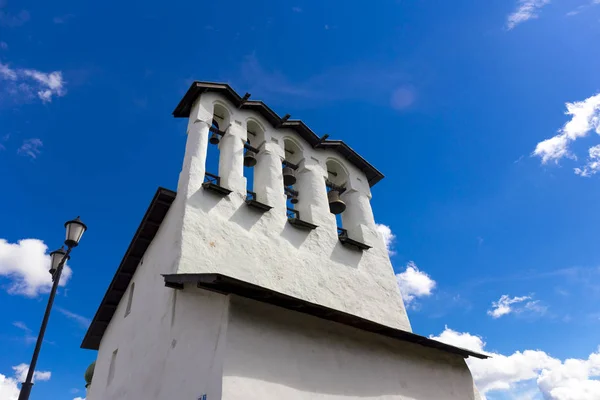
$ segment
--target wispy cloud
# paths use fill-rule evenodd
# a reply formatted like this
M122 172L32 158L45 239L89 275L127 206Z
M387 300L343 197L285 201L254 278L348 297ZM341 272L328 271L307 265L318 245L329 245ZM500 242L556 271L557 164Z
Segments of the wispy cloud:
M72 14L64 14L66 15L58 16L57 16L53 18L53 22L56 24L63 24L67 22L72 18L75 16Z
M63 308L57 306L57 310L68 318L74 321L83 328L87 329L91 323L90 319L81 315L77 314Z
M0 41L0 49L3 50L7 50L8 48L8 44L6 42L2 41Z
M51 102L54 96L62 96L66 94L65 83L61 71L56 71L48 73L32 69L11 68L8 64L4 64L0 62L0 101L5 95L15 101L28 101L37 97L44 102Z
M565 158L577 159L576 155L572 154L569 149L570 143L575 141L580 138L587 136L589 132L594 131L600 135L600 93L599 93L582 101L570 103L566 103L566 115L571 115L571 120L564 125L559 131L557 135L538 143L531 155L540 157L543 164L553 161L557 163L560 159ZM591 158L596 155L590 153Z
M4 136L0 137L0 150L5 150L6 148L4 144L5 143L9 140L10 136L10 134L5 134Z
M525 314L523 313L542 315L546 313L547 307L541 304L539 300L533 300L531 296L511 297L508 295L502 295L498 301L492 302L492 308L486 312L487 314L496 319L509 314Z
M292 6L292 11L296 13L301 13L303 11L302 8L298 7L299 6L294 6L293 8Z
M349 100L359 100L397 109L404 109L413 104L416 97L416 89L411 82L411 78L407 73L402 71L402 65L397 65L393 63L385 65L367 62L340 66L330 68L301 80L293 80L281 71L268 69L261 64L255 54L250 54L242 61L237 80L234 84L239 85L249 91L258 93L272 101L280 99L287 103L296 100L301 104L308 104L312 106L326 102Z
M600 145L596 145L588 149L588 154L589 154L586 165L581 168L575 168L574 171L577 175L584 177L589 177L595 174L600 171Z
M32 330L24 323L20 321L15 321L12 325L24 332L23 340L28 344L33 343L37 340L37 336L36 336L32 334Z
M550 3L550 0L519 0L516 10L508 16L507 21L507 29L512 30L518 25L531 19L538 18L540 10L545 6Z
M36 159L41 153L41 147L43 146L43 142L37 138L30 139L26 139L21 146L17 151L17 153L31 158Z
M585 10L586 9L595 5L600 5L600 0L592 0L590 3L586 4L580 5L571 11L570 11L565 15L570 16L574 16L579 14Z
M6 6L6 2L0 0L0 26L11 28L21 26L30 20L30 13L26 10L22 10L15 14L12 14L4 10L5 6Z

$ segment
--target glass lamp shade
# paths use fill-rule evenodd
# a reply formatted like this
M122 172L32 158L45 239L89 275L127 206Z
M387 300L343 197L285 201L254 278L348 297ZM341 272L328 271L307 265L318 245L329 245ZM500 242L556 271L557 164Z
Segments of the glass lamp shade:
M79 217L75 219L65 223L66 233L66 237L65 244L69 247L76 247L78 244L83 234L87 229L86 225L81 221Z
M65 254L66 254L66 251L61 246L61 248L50 253L51 259L51 266L49 271L53 276L56 271Z

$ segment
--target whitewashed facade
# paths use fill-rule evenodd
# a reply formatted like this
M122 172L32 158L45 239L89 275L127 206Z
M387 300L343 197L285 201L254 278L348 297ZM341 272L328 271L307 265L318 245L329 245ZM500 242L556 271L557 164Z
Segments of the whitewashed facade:
M478 399L472 379L461 351L445 350L364 331L352 323L339 323L301 311L302 304L358 317L398 332L412 332L384 242L377 233L370 203L370 183L361 162L334 147L316 145L298 133L296 121L275 124L258 102L245 102L226 85L196 83L186 95L189 109L185 155L176 193L166 205L157 194L81 346L99 350L87 400L124 399L188 399L193 400L274 399ZM163 275L191 277L217 273L260 289L261 298L221 290L211 291L193 284L167 285ZM220 186L232 192L222 197L204 188L209 131L214 119L225 133L219 144L220 155L218 172ZM365 252L343 246L338 237L335 217L328 209L326 179L345 188L342 198L348 207L341 216L349 237L372 247ZM283 159L297 165L298 218L318 227L304 231L288 222L282 172ZM243 175L244 142L258 149L252 189ZM246 204L246 190L254 190L257 200L273 208L260 213ZM283 295L295 305L281 308L269 300ZM158 222L151 220L162 204L168 212ZM152 232L151 239L144 239L145 231ZM189 97L200 87L200 94Z

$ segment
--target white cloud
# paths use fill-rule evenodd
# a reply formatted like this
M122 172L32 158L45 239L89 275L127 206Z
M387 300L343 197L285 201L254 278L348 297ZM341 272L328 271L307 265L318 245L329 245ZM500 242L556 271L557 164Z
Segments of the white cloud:
M61 71L56 71L48 73L32 69L13 69L7 64L0 63L0 81L6 81L1 84L2 88L2 92L13 98L22 98L28 100L36 96L44 102L51 102L54 96L64 96L66 92L65 85Z
M35 160L41 152L40 148L43 146L43 142L37 138L33 138L31 139L26 139L18 150L18 154L21 154L29 157Z
M20 365L12 367L13 371L13 376L11 377L1 374L0 375L0 399L5 400L17 400L19 395L19 384L25 380L28 370L28 364L20 364ZM34 380L43 381L48 381L51 377L51 372L47 371L35 371L33 378Z
M588 153L589 154L587 164L581 168L575 168L574 171L577 175L584 177L589 177L595 174L600 171L600 145L597 145L589 148Z
M592 353L587 360L575 359L568 359L563 362L539 350L526 350L522 352L518 351L509 356L485 351L486 343L478 336L454 331L446 327L444 331L438 336L429 336L433 339L457 346L488 354L491 358L483 360L468 357L467 361L477 386L484 395L494 391L508 392L509 398L515 398L514 393L518 385L527 383L536 382L539 390L546 400L597 400L600 392L600 381L593 379L600 377L600 348L597 353Z
M27 373L29 372L29 364L22 363L17 366L12 367L16 378L18 381L22 382L26 380ZM40 381L48 381L51 377L51 372L47 371L34 371L33 377L33 381L37 380Z
M0 277L5 277L9 279L10 283L7 289L8 293L24 295L28 297L34 297L41 293L49 292L52 284L51 277L49 270L51 261L48 252L48 248L43 241L36 239L25 239L21 240L17 243L10 243L4 239L0 239ZM59 286L65 286L72 274L72 270L65 264Z
M597 352L590 355L587 360L575 359L567 359L557 367L549 369L543 370L537 380L538 386L545 397L549 400L591 400L598 399L600 391L600 380L590 378L600 378L600 347Z
M545 305L541 304L539 300L533 300L531 296L511 297L508 295L502 295L497 302L492 302L492 309L487 311L487 314L496 319L511 313L518 314L528 313L531 314L543 314L547 311L547 307Z
M390 227L386 225L382 224L376 224L376 228L381 237L382 237L388 251L389 255L394 255L395 253L392 249L394 241L395 241L395 236L392 232Z
M498 318L504 315L510 314L513 310L512 305L531 299L529 296L515 297L511 298L507 295L502 295L498 301L492 303L492 309L486 313L494 318Z
M507 23L507 29L511 30L519 24L529 20L537 18L541 9L545 6L550 3L550 0L519 0L517 9L513 13L508 16Z
M86 400L86 398L77 397L72 400Z
M566 157L576 159L576 156L570 153L569 148L569 144L579 138L584 137L593 130L600 135L600 93L599 93L582 101L570 103L566 103L566 115L571 115L571 120L564 125L555 136L538 143L532 155L541 157L543 165L551 161L558 162L561 158Z
M555 160L556 162L560 159L564 157L575 158L568 151L568 144L569 140L566 136L561 134L545 140L537 144L533 154L542 158L542 163L545 164L549 161Z
M413 302L416 298L430 296L437 283L428 276L425 272L420 271L414 262L410 261L407 265L405 271L396 275L397 280L403 298L406 304Z

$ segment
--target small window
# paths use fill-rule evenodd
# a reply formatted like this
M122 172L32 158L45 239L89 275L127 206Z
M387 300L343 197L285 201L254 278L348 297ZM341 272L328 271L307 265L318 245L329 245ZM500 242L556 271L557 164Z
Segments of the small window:
M128 301L125 313L125 317L126 317L130 314L131 310L132 303L134 292L135 287L135 283L133 282L132 281L130 288L128 296Z
M111 383L114 377L116 360L118 349L116 349L112 354L108 372L107 387Z

